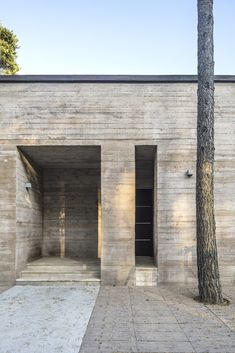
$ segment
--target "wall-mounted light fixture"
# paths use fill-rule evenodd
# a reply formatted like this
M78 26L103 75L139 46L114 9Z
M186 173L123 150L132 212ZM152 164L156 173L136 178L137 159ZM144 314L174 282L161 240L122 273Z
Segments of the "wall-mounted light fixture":
M30 182L26 182L25 184L25 188L28 190L32 188L32 184Z
M192 177L193 175L193 171L191 170L187 170L186 173L187 178L188 177Z

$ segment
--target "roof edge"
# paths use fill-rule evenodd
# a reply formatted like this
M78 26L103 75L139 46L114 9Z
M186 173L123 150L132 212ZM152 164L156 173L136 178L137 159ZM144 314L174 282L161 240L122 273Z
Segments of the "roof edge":
M197 75L0 75L0 83L175 83L190 83L197 82ZM215 75L215 82L235 82L235 75Z

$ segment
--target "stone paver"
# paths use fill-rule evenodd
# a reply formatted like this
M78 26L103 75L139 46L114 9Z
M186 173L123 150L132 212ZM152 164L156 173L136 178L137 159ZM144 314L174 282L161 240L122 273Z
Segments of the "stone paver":
M0 353L78 353L82 341L99 289L99 285L89 285L77 284L75 285L23 286L16 286L6 291L0 295Z
M137 287L133 288L121 287L101 287L81 348L79 353L106 353L119 352L194 353L235 353L235 287L225 289L226 296L230 298L232 305L222 306L204 305L193 300L196 295L197 291L188 287L161 286L159 287Z

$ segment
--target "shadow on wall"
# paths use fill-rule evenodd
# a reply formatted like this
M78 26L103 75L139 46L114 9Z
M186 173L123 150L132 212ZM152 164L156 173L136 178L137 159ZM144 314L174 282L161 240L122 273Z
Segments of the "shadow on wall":
M43 172L44 196L43 206L44 208L43 231L43 256L51 256L66 257L78 259L87 258L98 258L98 206L97 202L100 179L100 167L92 168L85 166L76 168L45 168Z
M16 188L16 263L15 267L17 276L29 261L36 259L41 257L42 249L42 196L43 192L42 185L42 173L40 168L29 159L18 148L17 165ZM31 183L31 188L27 189L26 187L26 183Z
M18 151L20 159L24 168L25 174L26 179L27 177L27 181L31 182L35 192L42 192L42 171L40 167L38 166L22 153L20 149L18 147Z

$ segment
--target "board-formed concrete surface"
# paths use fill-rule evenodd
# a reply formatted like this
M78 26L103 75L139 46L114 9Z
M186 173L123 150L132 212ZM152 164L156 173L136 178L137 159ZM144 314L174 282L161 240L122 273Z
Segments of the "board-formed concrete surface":
M231 301L230 306L222 306L204 305L195 301L196 290L185 287L159 287L101 287L81 348L79 353L122 353L126 352L183 353L235 353L235 287L223 288L226 295Z
M61 252L66 251L64 240L69 240L69 250L78 249L78 243L91 244L94 233L87 237L91 240L74 242L81 225L77 220L78 210L77 198L73 198L72 209L67 210L70 217L65 219L64 207L69 191L69 200L78 195L80 200L84 198L82 190L74 195L74 191L80 188L71 177L71 188L66 174L53 172L61 180L57 200L54 187L59 184L54 179L45 184L35 168L22 170L19 149L37 164L37 159L42 162L42 171L55 165L55 159L63 169L72 156L81 155L82 148L100 147L101 187L101 221L102 246L101 277L103 284L133 284L135 248L135 179L137 160L134 147L151 145L156 147L155 170L158 175L155 179L157 232L155 248L158 268L158 283L196 283L196 216L195 193L197 99L197 84L195 76L80 76L16 76L1 78L0 89L0 144L0 206L0 285L5 286L13 285L18 274L28 262L41 256L44 233L42 221L43 215L42 199L51 189L53 206L61 211L58 223L54 223L55 215L50 220L43 218L51 224L52 244L59 227ZM234 156L235 136L235 76L217 77L215 88L215 215L221 279L224 285L235 284L235 200L234 196L235 182L235 160ZM82 226L83 237L91 226L84 216L85 222ZM95 203L92 194L88 197L94 201L90 219L97 223L94 217ZM45 160L42 156L47 147L51 158ZM32 185L31 191L26 191L25 184L28 180ZM185 174L187 170L193 170L193 176L189 178ZM51 200L44 198L44 204L49 208ZM31 158L31 148L38 152ZM95 249L84 247L89 252Z
M75 285L58 285L36 286L16 286L6 291L0 295L0 353L78 353L92 310L94 306L99 289L99 285L89 285L77 284Z

